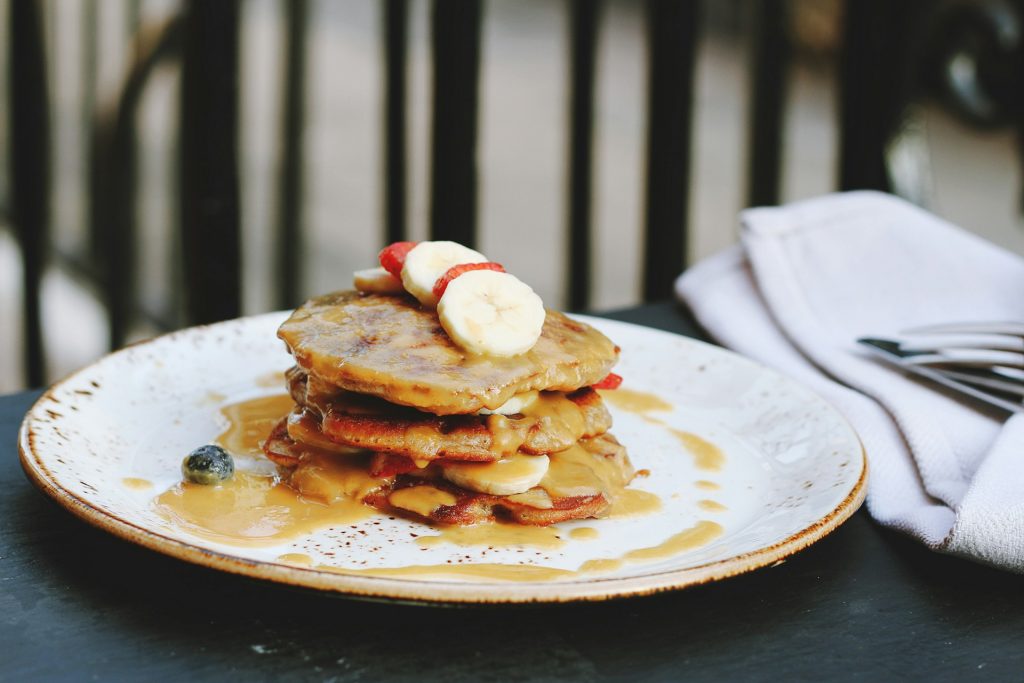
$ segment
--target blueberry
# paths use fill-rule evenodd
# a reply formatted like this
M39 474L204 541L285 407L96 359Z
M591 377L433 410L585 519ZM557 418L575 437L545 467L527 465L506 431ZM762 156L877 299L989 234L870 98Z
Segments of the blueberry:
M213 485L229 480L234 475L234 463L232 457L221 447L214 445L204 445L194 450L183 460L182 471L185 479L196 484Z

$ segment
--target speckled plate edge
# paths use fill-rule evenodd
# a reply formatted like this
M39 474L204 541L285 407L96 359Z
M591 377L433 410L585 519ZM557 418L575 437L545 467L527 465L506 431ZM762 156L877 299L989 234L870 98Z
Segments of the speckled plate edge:
M29 480L43 492L77 517L96 527L123 539L163 554L217 570L294 586L333 592L353 597L419 603L469 604L558 603L604 600L648 595L708 583L779 563L834 531L858 509L865 499L868 464L861 446L861 474L849 492L835 508L810 525L779 542L748 553L698 566L627 577L598 578L552 583L517 583L441 582L327 572L251 560L213 551L180 541L139 526L95 507L62 487L54 480L34 449L34 437L31 420L35 404L21 424L18 439L20 461ZM79 373L75 373L50 387L37 401L37 405ZM661 330L619 322L655 334L678 336ZM171 337L189 332L182 330L164 336ZM849 423L833 408L836 419ZM233 323L227 322L202 327L210 328Z

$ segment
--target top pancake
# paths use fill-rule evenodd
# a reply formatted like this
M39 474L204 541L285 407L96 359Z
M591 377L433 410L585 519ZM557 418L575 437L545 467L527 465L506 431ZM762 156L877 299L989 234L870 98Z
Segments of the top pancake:
M618 358L618 348L598 330L549 309L539 341L529 352L511 358L471 354L453 343L440 325L435 311L422 308L413 298L403 295L380 295L345 291L314 298L297 309L278 331L301 367L325 382L350 391L377 396L396 404L411 406L437 415L473 413L483 408L496 409L517 393L538 390L570 392L598 382L607 375Z

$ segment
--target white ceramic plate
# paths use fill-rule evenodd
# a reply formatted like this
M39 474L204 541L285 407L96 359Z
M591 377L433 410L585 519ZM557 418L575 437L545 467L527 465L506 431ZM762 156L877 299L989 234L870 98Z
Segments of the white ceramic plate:
M707 582L771 564L823 537L850 516L863 501L866 465L859 439L843 418L819 397L791 380L728 351L684 337L629 324L586 318L623 348L617 372L627 378L622 388L657 395L672 409L634 413L611 404L615 435L628 449L635 466L651 471L632 485L658 494L663 509L645 517L583 521L558 526L566 545L556 549L459 547L445 543L424 549L409 534L435 533L418 523L378 516L353 528L325 529L274 547L242 547L210 541L175 526L154 510L153 497L179 481L182 456L198 445L211 441L223 428L218 409L225 404L281 390L267 386L267 375L286 369L290 358L274 334L285 314L275 313L181 331L114 353L51 388L27 414L19 436L23 466L34 483L76 515L127 540L185 560L249 576L354 595L418 601L465 602L569 601L638 595ZM590 560L622 558L633 554L610 571L575 573L538 581L493 581L467 576L390 577L343 572L352 569L483 563L540 566L574 571ZM719 469L708 469L676 433L691 433L719 447L725 456ZM713 536L673 555L648 551L695 527L717 529ZM334 571L297 566L277 558L297 552ZM597 539L570 539L573 527L597 528ZM123 484L128 477L148 480L154 487L142 491Z

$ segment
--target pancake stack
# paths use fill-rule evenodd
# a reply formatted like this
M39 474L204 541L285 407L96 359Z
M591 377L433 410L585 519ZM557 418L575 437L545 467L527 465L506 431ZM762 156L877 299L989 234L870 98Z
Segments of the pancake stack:
M504 357L473 354L454 343L438 322L438 314L407 295L346 291L314 298L296 310L278 331L297 363L287 374L288 389L297 404L263 444L266 455L294 478L311 463L335 462L345 474L348 494L382 511L439 523L462 525L499 519L533 526L606 515L618 492L635 476L625 450L608 431L612 419L594 385L608 376L620 350L596 329L548 309L538 341L527 353Z

